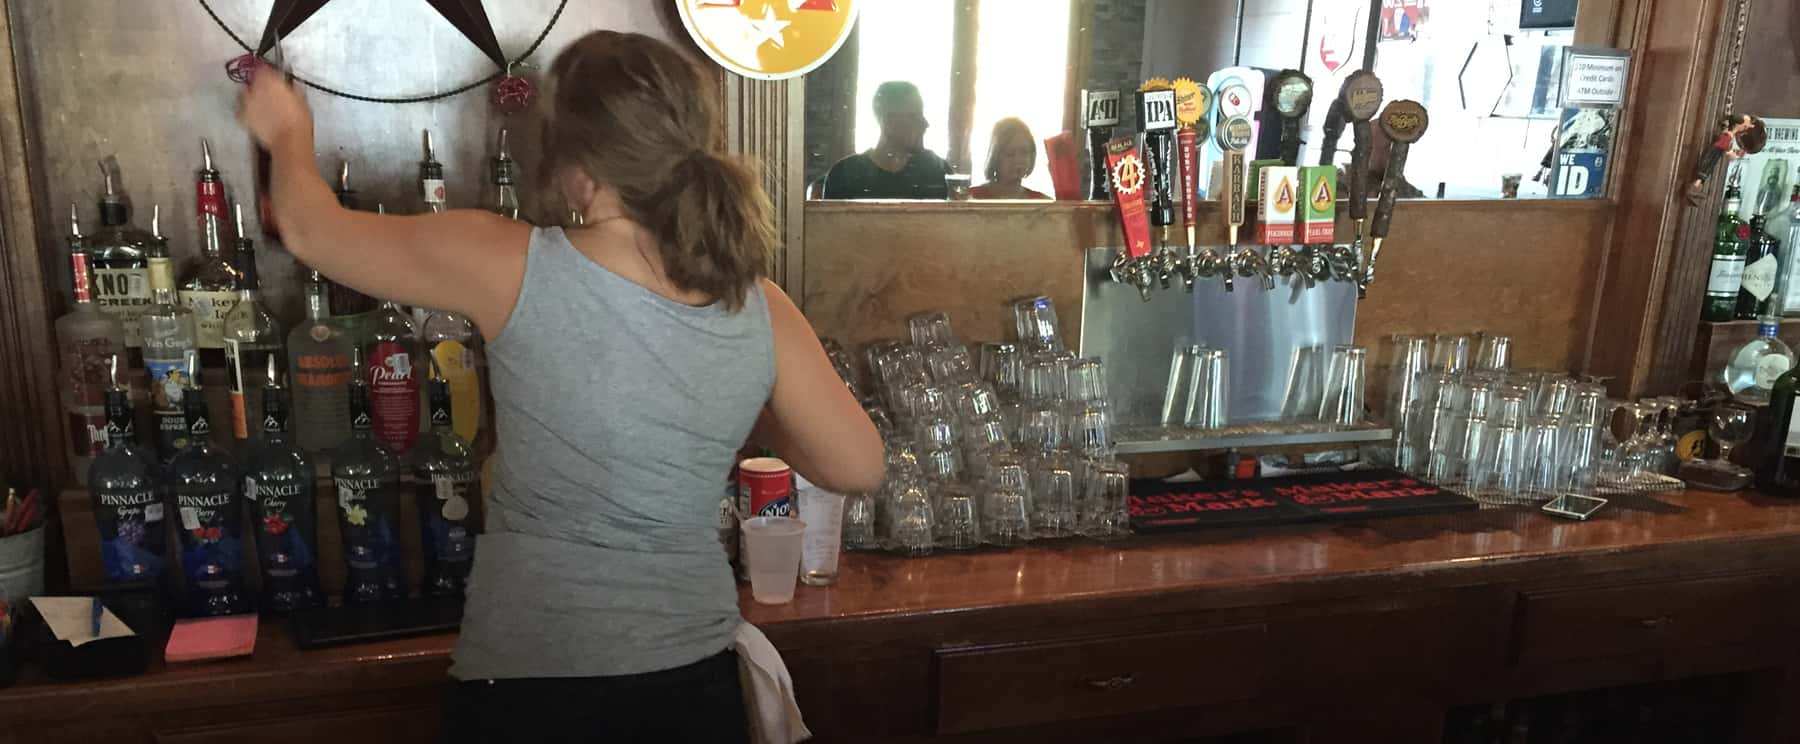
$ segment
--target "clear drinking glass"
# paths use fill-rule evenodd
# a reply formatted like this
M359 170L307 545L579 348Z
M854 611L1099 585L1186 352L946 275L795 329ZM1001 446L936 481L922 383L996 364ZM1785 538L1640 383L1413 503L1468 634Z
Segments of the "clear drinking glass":
M1095 403L1088 403L1075 410L1070 421L1070 446L1077 455L1085 457L1111 457L1114 450L1114 443L1111 433L1110 414L1105 406Z
M1129 469L1124 463L1109 462L1090 467L1084 480L1085 490L1079 524L1081 535L1103 540L1127 536L1129 532Z
M1065 415L1060 403L1052 401L1038 401L1022 405L1015 444L1025 454L1049 453L1062 449L1065 445L1064 435L1067 431Z
M938 483L951 483L960 479L963 471L961 452L954 446L944 445L923 450L919 457L920 464L923 475L926 480Z
M1023 357L1017 344L1006 342L991 342L982 344L978 373L981 380L991 385L1003 400L1016 400L1019 396L1022 383L1023 367Z
M1470 339L1466 336L1440 334L1433 337L1430 363L1431 369L1449 372L1460 372L1468 368L1470 349Z
M1391 351L1387 405L1385 411L1388 423L1397 428L1403 427L1406 413L1419 396L1420 377L1428 368L1429 360L1428 351L1429 337L1413 335L1396 335L1390 339Z
M1560 416L1551 415L1532 420L1525 433L1524 454L1523 458L1525 470L1524 489L1527 494L1538 497L1547 498L1556 494L1558 474L1558 461L1564 428Z
M926 348L957 345L957 340L951 328L950 321L946 313L939 311L927 311L907 317L908 332L913 344L918 347Z
M1022 391L1022 399L1030 401L1060 401L1065 399L1067 388L1067 371L1066 362L1053 356L1041 355L1027 361L1024 368L1024 383Z
M1030 351L1060 351L1064 348L1061 341L1056 312L1052 302L1047 296L1038 295L1017 300L1010 304L1017 338L1028 346Z
M893 549L906 555L921 556L929 554L935 545L936 520L933 503L926 490L918 485L911 485L903 489L897 498L894 506Z
M876 503L874 496L866 493L855 493L846 497L843 527L843 539L845 548L851 550L871 550L880 547L877 530Z
M1489 441L1485 448L1477 492L1502 503L1517 503L1523 500L1525 493L1526 458L1525 433L1518 425L1508 423L1503 419L1491 427L1487 434Z
M1597 428L1592 422L1576 421L1564 430L1564 439L1559 455L1557 492L1586 496L1593 494L1602 466L1600 455L1600 436Z
M1297 347L1293 352L1283 396L1282 421L1315 421L1322 402L1327 358L1324 346L1313 345Z
M1482 335L1476 352L1475 365L1479 369L1501 370L1508 369L1510 362L1510 337L1502 335Z
M1353 426L1361 423L1364 416L1364 397L1366 381L1366 349L1359 346L1345 346L1334 349L1330 376L1327 381L1325 400L1320 411L1319 420L1341 426Z
M960 421L967 422L975 421L998 413L1001 405L1000 397L992 386L984 382L966 382L954 389L952 396L953 407L956 415Z
M969 486L961 484L951 484L943 487L934 512L936 519L936 547L952 550L965 550L977 547L982 540L975 491Z
M1043 538L1065 537L1074 533L1076 512L1076 490L1074 473L1068 461L1061 457L1043 457L1036 460L1031 471L1033 512L1031 522L1036 537Z
M997 412L984 415L966 422L962 428L962 447L969 452L986 452L1009 447L1011 439L1008 429L1001 415Z
M956 345L932 347L926 356L927 368L933 380L942 385L958 385L975 380L976 375L973 361L966 347Z
M1067 366L1067 396L1069 400L1082 402L1103 401L1108 400L1105 372L1102 360L1097 357L1079 358Z
M1213 430L1225 427L1229 416L1229 369L1228 358L1225 350L1210 347L1203 350L1195 363L1194 372L1188 381L1187 407L1184 417L1184 425L1190 428Z
M1190 382L1196 373L1199 361L1206 347L1194 344L1176 346L1171 357L1160 420L1164 427L1183 425L1189 405Z
M1576 384L1572 378L1562 375L1547 375L1540 379L1537 392L1534 397L1533 411L1538 415L1548 415L1563 416L1569 413L1573 403Z
M1017 546L1033 539L1030 516L1031 505L1025 491L1015 486L1000 482L987 492L982 524L985 541L990 544L1003 547Z
M1748 441L1754 433L1754 410L1745 407L1733 405L1719 405L1714 411L1709 422L1709 433L1720 448L1717 460L1721 469L1747 474L1748 470L1732 462L1732 452L1734 448Z
M1656 416L1660 413L1661 407L1650 400L1625 405L1625 409L1632 418L1632 434L1621 446L1621 461L1624 477L1630 481L1644 480L1649 474L1657 472L1658 452L1660 436L1655 423Z

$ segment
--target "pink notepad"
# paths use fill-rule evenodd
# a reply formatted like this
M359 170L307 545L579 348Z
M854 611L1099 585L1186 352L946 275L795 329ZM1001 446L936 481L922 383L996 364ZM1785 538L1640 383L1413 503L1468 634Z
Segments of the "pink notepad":
M258 616L252 614L225 617L178 621L174 626L165 650L165 659L169 662L183 662L251 655L254 650L258 626Z

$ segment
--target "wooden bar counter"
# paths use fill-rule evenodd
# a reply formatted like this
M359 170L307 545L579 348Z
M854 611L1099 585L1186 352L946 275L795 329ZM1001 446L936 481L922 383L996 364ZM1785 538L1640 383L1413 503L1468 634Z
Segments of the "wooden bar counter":
M783 650L817 741L1198 741L1235 732L1273 731L1257 741L1441 742L1446 714L1455 708L1536 695L1714 674L1742 674L1748 681L1735 741L1797 741L1790 711L1800 699L1793 591L1800 585L1800 504L1753 494L1686 493L1621 498L1584 524L1523 509L1135 539L1105 545L1085 542L914 559L851 554L834 587L801 587L793 604L762 607L741 592L744 613ZM453 635L304 652L295 648L284 624L266 620L253 659L154 668L144 676L80 683L47 683L33 669L0 695L0 741L216 742L434 741L441 731L441 704Z

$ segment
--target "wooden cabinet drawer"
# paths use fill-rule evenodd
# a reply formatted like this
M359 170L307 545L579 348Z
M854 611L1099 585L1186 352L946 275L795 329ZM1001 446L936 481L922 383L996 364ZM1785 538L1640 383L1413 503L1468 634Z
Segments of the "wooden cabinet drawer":
M1543 592L1526 592L1521 595L1512 646L1514 660L1519 666L1779 640L1787 612L1790 583L1770 574L1737 576Z
M260 744L296 744L376 742L399 744L410 742L429 744L441 740L443 711L440 707L420 706L331 713L156 731L153 738L159 744L235 744L241 742L256 742Z
M1264 676L1266 629L1262 624L1211 629L1075 641L938 651L937 719L939 733L963 732L1239 701L1259 696Z

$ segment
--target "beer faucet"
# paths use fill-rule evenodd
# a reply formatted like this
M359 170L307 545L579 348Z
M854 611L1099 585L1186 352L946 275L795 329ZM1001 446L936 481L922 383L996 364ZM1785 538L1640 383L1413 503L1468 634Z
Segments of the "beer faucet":
M1274 110L1282 119L1279 148L1284 166L1298 166L1301 146L1301 125L1312 104L1314 92L1312 80L1299 70L1287 69L1277 74L1266 92L1265 107ZM1267 269L1272 276L1288 277L1304 270L1302 257L1292 245L1284 243L1271 248L1267 260ZM1270 281L1264 284L1271 289L1274 285Z
M1150 271L1164 289L1169 288L1173 277L1179 270L1179 260L1170 244L1170 227L1175 220L1176 132L1178 127L1176 91L1173 84L1166 79L1154 78L1144 82L1135 95L1138 117L1143 136L1141 152L1148 178L1147 204L1150 224L1158 229L1158 244L1147 259Z
M1404 178L1404 171L1411 144L1420 140L1430 124L1426 108L1415 101L1400 100L1392 103L1382 112L1381 123L1384 132L1392 143L1387 166L1382 183L1378 207L1370 232L1373 239L1373 246L1358 283L1359 298L1366 296L1368 286L1374 281L1376 265L1384 240L1388 234L1396 202L1398 189Z
M1149 179L1133 137L1125 136L1110 140L1107 145L1107 165L1112 193L1125 239L1124 245L1115 256L1109 271L1114 279L1137 287L1143 300L1149 301L1157 273L1156 259L1152 254L1145 191Z
M1239 238L1242 227L1245 223L1247 177L1245 151L1251 141L1253 130L1250 120L1242 116L1232 116L1220 126L1216 139L1223 152L1224 184L1225 190L1224 201L1229 229L1229 243L1231 251L1226 261L1226 270L1223 274L1227 291L1234 291L1234 276L1247 278L1261 275L1265 289L1273 289L1274 283L1267 260L1253 247L1240 245Z
M1174 81L1176 118L1179 125L1177 132L1177 171L1180 181L1186 240L1184 252L1176 264L1183 278L1184 291L1193 293L1198 278L1216 275L1219 271L1220 258L1213 248L1200 249L1197 240L1197 180L1198 144L1209 132L1205 117L1210 105L1211 92L1191 79L1181 78Z

